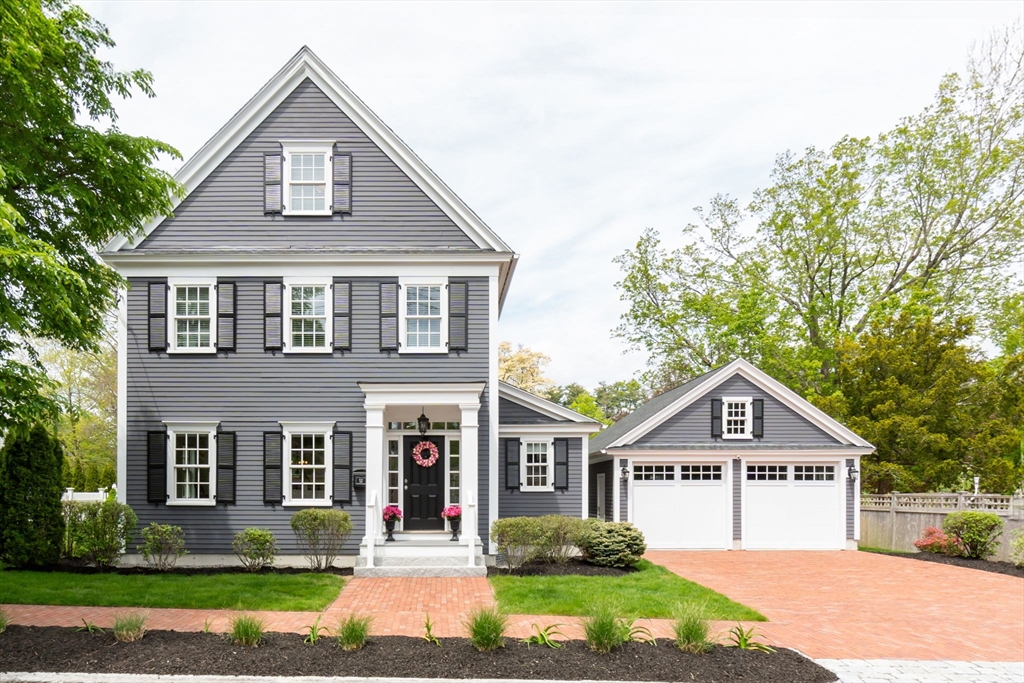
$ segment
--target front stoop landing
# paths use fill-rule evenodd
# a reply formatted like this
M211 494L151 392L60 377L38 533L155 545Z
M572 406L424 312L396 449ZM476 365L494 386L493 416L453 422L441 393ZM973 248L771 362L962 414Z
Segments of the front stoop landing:
M354 571L354 577L371 578L412 577L416 578L439 577L486 577L486 568L482 552L482 544L478 539L475 544L474 566L469 566L468 549L464 544L450 541L450 534L404 534L396 533L394 542L379 542L374 545L374 567L367 566L368 549L365 544L361 544Z

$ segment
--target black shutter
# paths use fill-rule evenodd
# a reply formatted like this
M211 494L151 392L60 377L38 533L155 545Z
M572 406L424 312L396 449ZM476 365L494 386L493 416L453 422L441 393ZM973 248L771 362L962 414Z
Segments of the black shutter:
M168 500L167 481L168 447L167 442L168 435L165 430L149 431L147 435L147 500L151 503L164 503Z
M554 439L554 488L564 490L569 488L569 478L568 474L569 466L568 439Z
M217 286L217 351L235 351L236 318L235 314L236 306L236 283L231 281L218 281Z
M353 436L352 432L342 431L333 431L333 502L344 504L351 503L351 497L352 450Z
M397 351L399 347L398 336L398 284L393 282L380 282L380 349L388 351Z
M283 435L279 432L264 432L263 436L264 444L264 503L281 503L283 495L282 465L283 457Z
M712 438L722 438L722 399L711 399L711 434Z
M217 472L216 503L236 503L236 432L218 432L217 437Z
M752 436L756 438L763 438L764 414L764 403L763 399L753 399L752 412Z
M464 281L454 281L449 283L449 338L448 345L450 351L467 351L467 309L468 283Z
M351 295L352 283L348 280L334 279L333 284L333 350L351 351Z
M281 350L283 346L283 322L282 318L283 300L283 286L282 282L264 282L264 324L265 350Z
M283 203L282 190L282 169L283 157L280 153L264 154L264 214L277 214L282 212Z
M167 351L167 292L168 286L166 280L148 282L148 344L150 352Z
M505 461L506 489L519 490L521 485L520 478L520 439L504 439Z
M333 158L333 196L332 213L351 213L351 168L352 158L350 153L334 153Z

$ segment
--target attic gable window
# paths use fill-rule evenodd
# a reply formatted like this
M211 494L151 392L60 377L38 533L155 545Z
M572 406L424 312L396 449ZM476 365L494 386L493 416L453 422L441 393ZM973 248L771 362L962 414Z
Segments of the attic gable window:
M752 399L748 397L724 397L722 401L724 410L724 427L722 436L726 439L752 439L751 423L752 407Z
M333 142L325 141L286 141L282 143L284 159L284 215L305 215L309 216L328 215L332 214L331 185L333 176L332 163Z

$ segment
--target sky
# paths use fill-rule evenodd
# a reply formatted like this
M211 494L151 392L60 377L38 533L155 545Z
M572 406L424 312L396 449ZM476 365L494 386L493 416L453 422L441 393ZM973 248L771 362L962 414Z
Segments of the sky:
M645 368L647 356L612 335L626 307L615 286L622 274L612 259L634 245L645 228L657 229L669 247L681 245L680 228L697 220L693 210L720 192L747 201L755 189L767 185L775 158L786 151L829 146L845 135L874 136L929 104L943 74L962 69L972 45L1024 15L1024 2L965 2L475 3L179 2L82 2L87 11L108 26L118 46L105 55L120 69L145 68L153 73L157 99L136 98L118 106L121 130L170 142L188 159L303 45L307 45L521 256L499 325L501 338L548 354L547 376L559 384L578 382L588 387L632 377ZM183 162L164 161L163 167L174 172Z

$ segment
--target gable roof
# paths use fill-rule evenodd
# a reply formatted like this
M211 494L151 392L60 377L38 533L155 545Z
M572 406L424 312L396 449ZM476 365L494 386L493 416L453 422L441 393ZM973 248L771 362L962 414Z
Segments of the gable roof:
M640 438L733 376L740 375L751 382L813 424L845 445L860 448L875 449L870 443L744 359L738 358L728 364L697 377L676 388L654 398L591 440L590 453L597 453L610 448L627 447Z
M301 83L308 78L318 87L476 244L479 249L512 254L512 249L495 233L381 120L307 47L303 46L274 77L269 80L173 177L185 187L186 194L193 192L208 175ZM165 217L158 215L147 224L142 234L132 240L122 236L116 237L107 244L104 251L111 252L134 249L159 226ZM182 200L175 198L174 207Z
M594 425L594 431L598 431L601 427L601 423L596 419L589 417L512 385L499 380L499 398L505 398L560 422L570 422Z

